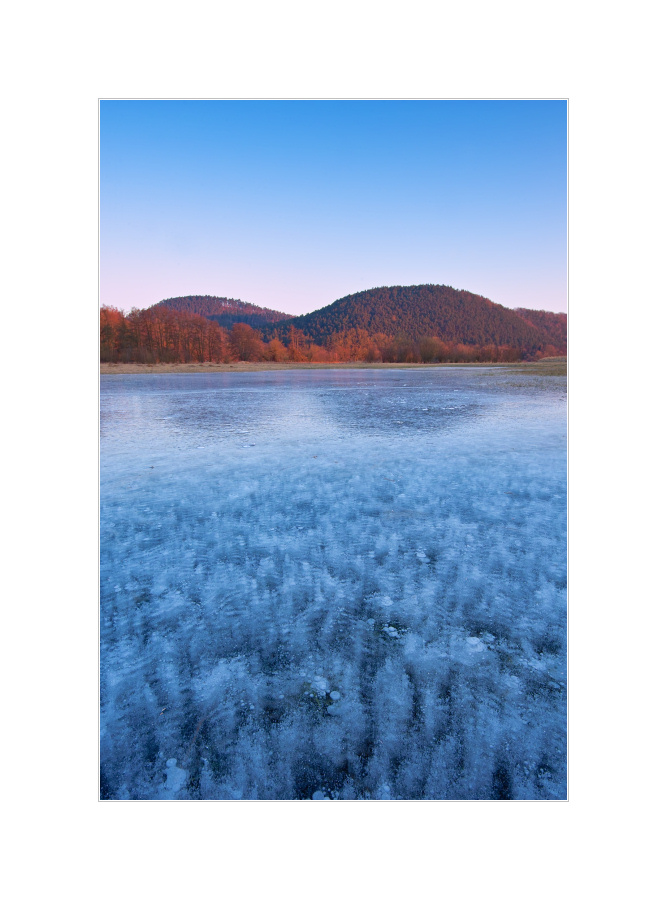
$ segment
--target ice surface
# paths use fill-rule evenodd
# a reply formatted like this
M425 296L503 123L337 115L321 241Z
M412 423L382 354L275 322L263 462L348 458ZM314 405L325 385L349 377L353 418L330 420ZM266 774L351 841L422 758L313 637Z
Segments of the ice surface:
M188 375L102 376L101 396L101 796L117 798L372 798L563 798L566 794L566 436L565 379L502 375L479 368Z

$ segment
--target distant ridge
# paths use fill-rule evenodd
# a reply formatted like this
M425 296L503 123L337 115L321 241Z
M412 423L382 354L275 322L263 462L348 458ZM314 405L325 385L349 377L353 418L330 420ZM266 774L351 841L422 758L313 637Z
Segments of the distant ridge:
M148 363L256 361L331 363L361 361L372 363L443 363L512 362L567 355L567 314L521 308L510 310L477 294L447 286L430 284L407 286L378 287L347 296L307 315L295 316L234 299L199 294L166 299L146 309L132 309L128 315L113 307L100 307L100 361Z
M371 334L383 334L393 338L400 335L412 340L435 336L444 341L468 345L493 345L510 347L529 352L540 351L550 347L560 352L566 352L567 315L531 310L510 310L479 295L444 285L423 285L379 287L348 295L319 310L278 323L274 328L280 338L287 339L292 328L301 331L308 338L323 346L334 334L360 328Z
M238 323L246 323L259 330L275 324L293 318L290 315L274 310L257 306L250 303L235 299L218 297L207 295L191 295L187 296L165 299L151 307L167 307L174 310L199 315L218 322L222 327L229 328Z
M523 356L567 354L567 314L523 308L509 309L482 296L445 285L424 284L422 285L377 287L346 296L314 312L296 316L235 299L208 295L192 295L165 299L150 309L167 308L204 317L229 330L237 323L249 324L267 340L277 337L287 344L295 332L323 347L342 334L355 331L393 339L415 341L435 337L451 345L507 347L520 352Z

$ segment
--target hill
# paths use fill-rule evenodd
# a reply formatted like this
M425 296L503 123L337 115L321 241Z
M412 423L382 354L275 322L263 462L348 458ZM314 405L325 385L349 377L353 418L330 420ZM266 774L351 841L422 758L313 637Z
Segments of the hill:
M334 335L361 328L370 334L381 334L391 337L402 336L413 341L428 337L436 337L443 341L466 345L493 345L510 347L531 353L550 346L562 353L565 349L564 342L555 343L551 333L561 334L561 326L545 327L556 314L541 312L534 320L477 295L448 286L429 285L379 287L344 297L319 310L279 323L273 329L265 329L265 333L275 331L280 339L287 340L292 328L302 332L307 338L323 346ZM521 310L526 314L534 311Z
M176 311L199 315L216 322L224 328L230 328L237 323L246 323L259 330L275 324L292 318L290 315L274 310L257 306L253 304L236 299L224 298L207 295L192 295L166 299L156 304L152 308L166 307Z

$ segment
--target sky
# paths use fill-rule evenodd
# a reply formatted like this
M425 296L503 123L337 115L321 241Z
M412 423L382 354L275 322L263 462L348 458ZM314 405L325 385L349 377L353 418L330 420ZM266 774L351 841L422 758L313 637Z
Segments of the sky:
M178 101L104 100L100 104L100 302L123 309L144 308L170 297L199 294L233 298L293 314L312 312L346 295L378 286L442 284L480 294L503 306L567 311L567 105L565 101L226 101Z

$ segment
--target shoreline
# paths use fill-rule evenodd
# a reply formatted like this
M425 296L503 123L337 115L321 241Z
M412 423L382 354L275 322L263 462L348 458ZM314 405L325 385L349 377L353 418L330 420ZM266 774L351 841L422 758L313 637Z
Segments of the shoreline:
M100 363L100 375L155 374L203 374L235 372L264 372L268 371L357 369L362 370L403 369L437 369L446 368L459 370L469 368L490 368L500 370L508 370L518 374L558 375L563 376L567 375L567 359L563 357L554 357L532 362L497 363L491 362L463 363L367 363L363 362L325 363L292 362L288 363L272 362L190 363L160 363L152 364L130 363Z

